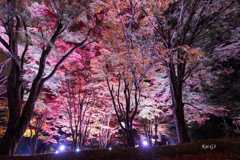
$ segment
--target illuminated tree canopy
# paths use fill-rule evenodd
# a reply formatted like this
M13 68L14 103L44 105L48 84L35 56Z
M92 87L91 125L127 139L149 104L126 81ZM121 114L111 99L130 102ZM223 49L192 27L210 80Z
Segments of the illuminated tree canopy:
M105 148L118 142L132 148L145 138L150 143L160 141L160 135L164 135L176 143L182 144L190 141L188 131L192 123L203 124L208 118L209 113L224 117L234 113L231 117L236 127L232 132L239 133L238 125L239 115L239 91L240 16L240 5L238 0L168 0L164 1L154 0L40 0L33 1L0 0L0 130L0 155L13 155L22 137L29 137L29 152L35 155L39 139L44 141L59 144L62 135L66 135L65 140L71 143L72 150L96 147Z

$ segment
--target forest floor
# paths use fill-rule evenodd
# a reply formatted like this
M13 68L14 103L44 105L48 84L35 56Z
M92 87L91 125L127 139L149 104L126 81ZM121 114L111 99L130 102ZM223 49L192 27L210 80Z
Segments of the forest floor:
M30 156L0 156L0 160L81 160L140 160L240 160L240 139L234 140L203 140L195 142L182 145L167 146L155 147L144 147L132 148L114 149L110 150L106 149L91 150L87 150L81 151L77 153L73 152L64 152L56 154L55 153Z

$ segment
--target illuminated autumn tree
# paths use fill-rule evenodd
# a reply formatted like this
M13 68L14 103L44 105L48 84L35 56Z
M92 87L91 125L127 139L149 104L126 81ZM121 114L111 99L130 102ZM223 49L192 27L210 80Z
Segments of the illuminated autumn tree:
M238 7L239 9L238 1L234 0L230 1L214 1L210 0L200 1L191 1L179 0L167 4L159 1L153 2L140 1L141 5L142 11L145 16L145 20L151 24L152 17L154 24L158 24L154 28L154 35L158 37L157 41L162 44L161 48L164 53L165 60L162 64L168 68L167 71L170 85L172 102L172 108L177 131L178 141L180 144L190 141L188 134L184 116L183 87L188 78L197 66L202 63L205 59L209 57L227 53L236 52L239 48L238 46L239 42L234 35L234 33L239 25L233 20L239 13Z
M142 120L143 129L145 134L145 136L148 141L150 146L152 146L152 139L155 138L155 147L157 143L158 129L158 125L160 124L160 120L162 119L161 113L163 113L163 111L159 109L159 107L154 106L150 106L148 107L144 107L139 114L143 119ZM154 129L153 127L154 125Z
M82 47L86 43L89 32L89 27L84 27L79 31L80 27L76 28L72 32L69 28L75 23L75 24L81 21L87 21L87 15L85 13L89 7L86 1L43 1L34 2L32 1L1 1L0 22L1 28L4 27L4 34L1 33L0 38L1 43L5 48L3 50L11 55L11 64L12 68L9 76L8 77L8 86L7 91L8 99L9 117L8 126L0 144L0 155L11 155L13 154L20 139L29 125L31 117L32 117L35 103L42 89L45 82L53 76L63 61L73 52L78 48ZM26 77L31 77L30 90L26 103L23 102L23 97L24 91L23 87ZM72 46L61 51L56 44L61 40L69 42ZM27 71L31 63L37 67ZM94 23L89 21L88 26L94 27ZM71 35L75 35L75 37L71 39ZM48 67L48 73L46 71Z
M53 136L60 136L58 133L58 129L55 125L54 127L54 122L51 118L50 113L53 112L52 108L46 104L48 103L46 102L48 98L44 95L44 92L42 92L35 104L34 113L31 120L28 128L24 134L23 136L28 137L29 137L29 147L28 145L29 154L34 155L36 151L39 139L43 140L45 142L47 141L55 143L57 141L49 137ZM43 134L46 134L46 135L46 136L43 136ZM50 135L48 137L47 134Z
M119 126L113 126L112 122L114 118L112 117L114 116L113 113L114 112L112 107L103 103L104 105L104 107L98 111L96 119L97 119L98 137L99 145L99 149L108 147L111 143L111 141L113 134L117 132L120 128Z
M170 108L171 104L171 98L169 84L167 80L167 75L162 72L156 71L151 77L147 78L144 83L147 83L147 89L141 94L142 98L141 102L139 106L140 111L139 115L141 118L141 125L143 129L144 134L150 145L152 145L152 140L154 137L155 141L155 147L157 144L157 139L159 134L163 134L158 130L160 130L159 125L165 123L169 123L171 118L172 112Z
M146 86L146 84L142 83L144 79L152 73L151 67L160 59L154 58L155 50L154 48L155 42L142 39L149 37L148 34L152 32L152 26L149 26L149 32L142 32L136 29L139 27L135 24L136 20L142 19L142 16L139 11L142 8L134 6L131 2L121 1L96 1L94 6L101 6L94 8L94 13L99 13L103 12L106 14L102 16L103 22L108 28L103 32L104 37L100 42L104 47L100 51L102 55L98 57L98 61L93 61L92 64L98 64L94 69L101 71L100 74L105 78L115 112L118 122L126 137L129 147L134 147L135 145L133 134L133 122L140 103L140 96L141 92Z
M123 63L129 72L136 75L135 71L140 68L137 73L141 73L150 64L154 66L156 70L159 69L163 72L167 72L171 91L172 107L174 117L177 131L178 141L180 144L190 141L187 131L184 116L184 112L183 91L185 83L196 67L209 57L227 53L236 52L239 48L239 42L238 37L234 36L234 32L238 32L239 23L233 19L239 16L239 4L237 0L221 1L223 0L214 1L210 0L196 1L198 0L190 1L181 0L169 1L137 1L131 0L127 1L114 0L116 1L96 1L95 3L101 6L94 9L98 13L102 11L106 13L106 19L105 23L109 26L110 30L105 34L106 39L102 41L105 46L110 51L119 54L125 53L127 56L123 59L129 61L129 66ZM136 58L146 59L146 53L152 56L154 60L149 63L145 63L144 67L137 66L134 62L143 62ZM160 62L158 66L152 64L160 60ZM122 58L115 58L114 61L121 59ZM139 81L134 82L138 85ZM222 55L218 58L224 58ZM137 78L133 80L139 80Z
M55 114L61 115L61 118L59 118L57 123L62 126L62 130L67 133L71 133L72 149L76 151L76 148L84 149L84 148L91 133L92 127L93 117L96 113L97 107L95 106L99 103L99 98L98 96L101 89L96 82L97 82L92 76L90 68L88 62L83 62L83 57L81 61L73 61L69 63L64 65L66 68L61 70L65 75L66 79L62 80L62 85L63 87L58 96L58 100L60 105L58 108L59 111Z
M24 134L24 136L29 137L30 141L30 145L28 147L29 153L30 155L34 155L36 151L37 147L38 137L39 139L39 134L41 133L43 121L42 114L40 115L36 115L36 113L33 117L34 120L35 121L31 122L35 124L31 124L31 123L30 121L29 130L28 128Z

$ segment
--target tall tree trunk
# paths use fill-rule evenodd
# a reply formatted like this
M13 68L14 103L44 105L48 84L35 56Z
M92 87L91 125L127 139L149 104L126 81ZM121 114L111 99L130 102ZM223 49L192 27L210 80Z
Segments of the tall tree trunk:
M132 133L133 132L129 132L127 135L128 148L129 147L135 147L135 142L134 137Z
M170 84L171 93L172 99L172 106L173 114L175 122L176 129L178 141L179 144L182 144L186 142L190 142L190 139L187 132L187 127L185 122L184 113L184 105L182 99L182 95L183 83L182 79L185 72L183 71L185 70L184 65L180 64L177 69L177 74L176 76L174 64L173 66L170 63L169 67L170 69L168 73Z
M155 121L155 143L154 145L156 148L157 144L157 131L158 125L156 119Z
M35 155L37 146L38 136L36 136L34 135L32 139L30 136L30 142L29 151L29 155Z
M132 131L132 123L135 116L136 115L139 102L139 100L138 93L140 96L140 92L137 85L137 82L134 83L134 90L135 92L134 97L135 101L135 105L134 109L131 110L131 97L130 90L131 90L129 85L130 85L125 78L123 78L124 84L124 96L126 103L124 108L121 102L120 104L120 93L121 75L118 75L118 85L117 89L118 91L116 94L116 100L115 102L115 98L113 90L114 90L113 86L111 87L107 76L106 80L111 97L119 125L123 131L127 139L128 145L128 147L135 147L135 143ZM124 122L125 126L124 126L120 123Z
M22 136L29 125L30 119L31 119L31 115L25 115L25 118L21 118L21 82L19 82L19 77L21 77L21 72L17 70L16 64L12 62L12 68L8 78L8 84L7 93L8 99L9 115L9 119L7 129L1 141L0 146L0 155L13 155L13 154L17 147L17 145L22 137Z
M175 122L176 129L177 133L178 143L181 144L185 143L186 142L190 142L190 139L187 132L187 129L184 117L184 110L183 108L184 104L180 102L176 103L178 104L173 104L173 114Z
M17 147L17 145L19 142L22 136L20 133L21 132L20 129L10 128L8 128L5 133L2 139L0 146L0 155L13 155L13 154Z
M34 144L32 150L32 154L35 155L36 153L37 145L38 139L37 136L34 140Z
M38 135L37 135L32 136L34 137L30 136L30 146L28 147L29 153L29 155L34 155L36 152L38 137Z

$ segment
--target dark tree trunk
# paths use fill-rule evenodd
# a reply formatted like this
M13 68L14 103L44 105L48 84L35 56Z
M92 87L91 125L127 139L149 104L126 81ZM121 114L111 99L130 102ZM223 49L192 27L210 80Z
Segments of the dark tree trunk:
M13 155L14 152L17 147L17 145L19 142L22 136L22 135L18 133L20 133L19 129L17 129L11 128L13 129L8 128L5 133L2 139L0 146L0 155Z
M134 137L132 133L131 133L128 135L127 136L128 147L135 147L135 142Z
M187 127L185 122L184 113L184 105L182 99L182 95L183 83L182 78L184 77L185 65L183 64L179 64L177 70L177 75L176 77L175 68L173 64L170 64L169 67L170 69L168 73L170 84L171 93L172 99L172 106L173 114L175 122L176 129L178 141L179 144L182 144L186 142L190 142L190 139L187 132Z
M21 71L19 71L15 63L13 61L12 64L12 68L10 74L8 78L8 86L7 91L8 97L9 117L9 119L7 129L1 141L0 146L0 155L13 155L14 152L18 144L29 124L31 118L31 114L20 117L21 111L21 106L22 102L21 97L21 84L20 80L22 76L21 75Z
M38 138L36 138L38 137L34 138L34 143L32 149L32 155L35 155L36 153L37 146Z
M9 101L10 101L8 105L9 107L9 120L8 124L7 129L1 141L0 146L0 155L13 155L13 154L16 149L17 145L22 137L24 133L29 125L30 120L32 116L33 111L31 109L30 113L20 117L20 114L18 109L21 108L21 103L16 103L15 98L17 94L18 97L18 94L17 93L13 94L13 92L8 90L8 97ZM15 105L12 104L12 99L14 103L15 101Z
M34 136L32 139L30 136L30 145L28 146L29 154L30 155L35 155L37 147L37 143L38 139Z
M177 103L179 104L174 104L173 107L173 114L175 122L176 129L177 133L178 143L181 144L185 143L186 142L190 142L190 139L187 132L187 128L184 117L184 110L183 108L184 104L182 103Z
M73 141L72 142L72 151L75 151L76 150L78 146L77 145L77 140L74 134L72 134Z
M158 125L156 120L155 122L155 143L154 145L156 148L157 144L157 131Z
M136 82L134 84L134 96L133 96L135 100L134 105L135 105L134 109L131 109L131 93L130 95L131 89L130 84L127 82L125 78L123 78L124 84L124 90L123 92L126 103L124 107L120 101L120 94L121 78L122 78L120 74L118 76L118 84L116 96L114 96L114 91L113 93L114 87L112 86L111 88L110 85L108 77L106 79L108 87L111 97L119 125L123 131L127 139L128 145L128 147L135 147L135 143L134 138L132 131L132 123L135 116L136 115L140 97L140 91ZM125 126L122 125L122 122L124 122Z
M38 139L39 128L36 128L35 133L35 135L34 136L30 136L30 146L29 151L30 153L28 154L33 155L35 155L37 147ZM30 128L32 131L31 127Z

